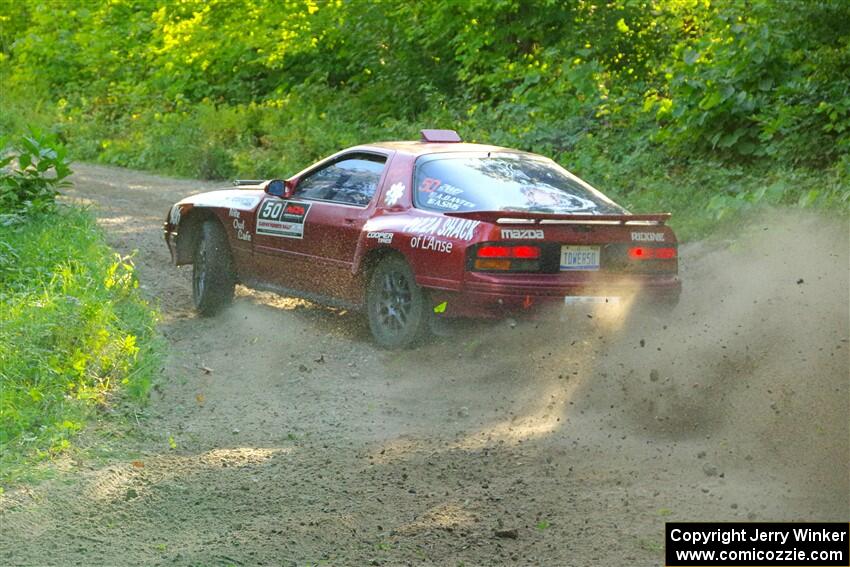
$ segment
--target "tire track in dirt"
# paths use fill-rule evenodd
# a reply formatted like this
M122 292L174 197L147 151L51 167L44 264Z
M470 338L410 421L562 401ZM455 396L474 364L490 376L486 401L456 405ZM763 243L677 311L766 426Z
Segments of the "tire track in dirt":
M848 234L846 221L782 215L770 218L729 245L703 243L683 248L684 301L668 319L636 319L618 333L581 313L564 322L465 326L457 336L401 353L375 350L362 321L354 314L239 288L235 307L215 319L198 319L191 311L189 270L171 267L160 229L170 203L212 185L78 163L71 199L93 204L113 246L134 256L144 293L161 306L170 353L163 377L136 435L120 441L119 457L86 461L35 487L13 490L1 497L0 561L15 565L69 564L340 565L504 565L657 565L661 559L665 520L845 520L850 500L848 421ZM514 530L516 539L494 537L495 530Z

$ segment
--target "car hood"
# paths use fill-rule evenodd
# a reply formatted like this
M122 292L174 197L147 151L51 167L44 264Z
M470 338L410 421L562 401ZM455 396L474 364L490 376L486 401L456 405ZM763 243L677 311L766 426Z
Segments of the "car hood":
M217 207L240 210L254 210L264 196L264 191L257 189L222 189L196 194L185 198L178 202L177 205L186 204L190 204L196 207Z

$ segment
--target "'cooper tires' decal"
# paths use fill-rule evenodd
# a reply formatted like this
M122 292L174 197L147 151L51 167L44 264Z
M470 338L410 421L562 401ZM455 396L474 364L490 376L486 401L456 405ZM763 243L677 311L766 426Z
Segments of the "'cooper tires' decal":
M256 231L257 235L265 235L278 237L302 239L304 232L304 226L311 204L298 202L287 202L276 200L266 200L262 205L257 218Z

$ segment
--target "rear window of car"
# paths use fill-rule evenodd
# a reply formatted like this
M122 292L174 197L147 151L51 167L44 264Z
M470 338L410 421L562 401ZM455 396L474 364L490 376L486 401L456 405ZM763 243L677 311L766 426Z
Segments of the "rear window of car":
M415 204L419 208L442 212L495 211L514 211L568 214L622 214L628 212L586 183L546 158L524 154L483 154L479 155L433 154L418 159L415 176Z

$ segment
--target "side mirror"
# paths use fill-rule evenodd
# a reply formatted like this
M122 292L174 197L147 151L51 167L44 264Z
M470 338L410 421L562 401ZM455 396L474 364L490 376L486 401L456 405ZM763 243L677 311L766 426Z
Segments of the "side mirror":
M284 181L277 179L266 181L263 187L264 192L269 195L284 199L289 199L294 195L296 184L296 180L290 180Z
M282 198L287 198L287 187L283 180L275 179L269 181L265 183L263 189L266 194L277 197Z

